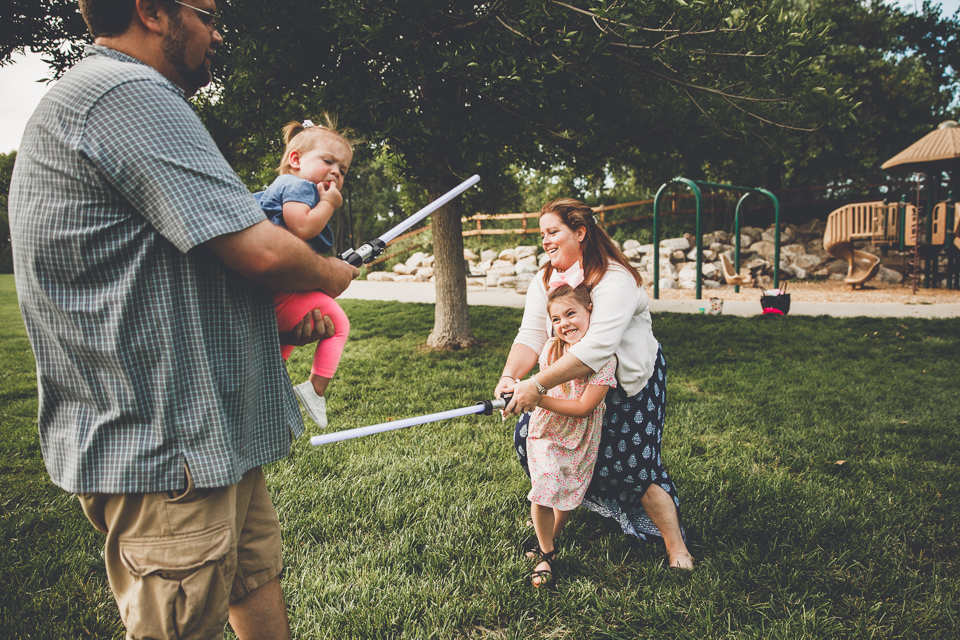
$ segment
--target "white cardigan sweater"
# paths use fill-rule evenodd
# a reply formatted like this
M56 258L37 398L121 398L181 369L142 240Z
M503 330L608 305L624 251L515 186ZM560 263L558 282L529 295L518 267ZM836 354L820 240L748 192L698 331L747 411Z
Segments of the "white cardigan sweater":
M618 359L617 379L629 396L635 395L643 389L654 369L659 344L653 334L648 295L642 286L638 286L630 273L619 264L611 262L606 273L591 293L593 307L589 329L581 340L568 351L596 373L615 353ZM539 354L553 330L547 311L547 292L541 271L536 274L528 289L522 322L514 343L525 345Z

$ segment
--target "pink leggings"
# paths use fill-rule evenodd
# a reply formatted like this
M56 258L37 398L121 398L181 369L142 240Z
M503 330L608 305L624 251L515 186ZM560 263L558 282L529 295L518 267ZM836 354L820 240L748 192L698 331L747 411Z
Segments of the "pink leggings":
M326 378L333 378L344 349L350 327L349 320L344 312L334 299L319 291L306 291L304 292L275 292L273 297L278 325L278 329L281 333L290 331L312 310L319 309L324 316L329 316L334 323L335 331L334 336L320 341L316 350L311 370L313 374ZM281 354L284 360L288 359L295 346L281 344Z

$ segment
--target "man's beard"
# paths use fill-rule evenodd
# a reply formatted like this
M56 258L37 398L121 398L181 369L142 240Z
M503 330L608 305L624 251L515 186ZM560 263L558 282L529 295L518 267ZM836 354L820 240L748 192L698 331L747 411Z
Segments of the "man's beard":
M180 15L176 13L171 15L171 30L165 37L162 43L162 50L166 59L188 85L188 93L192 95L198 89L209 84L212 78L208 67L204 64L205 60L201 62L199 67L194 69L189 67L185 60L186 47L188 38L186 30L183 26Z

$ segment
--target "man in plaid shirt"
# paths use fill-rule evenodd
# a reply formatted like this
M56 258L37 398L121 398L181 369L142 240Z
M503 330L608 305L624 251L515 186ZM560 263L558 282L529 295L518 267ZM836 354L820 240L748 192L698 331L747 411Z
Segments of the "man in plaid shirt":
M186 99L210 81L209 65L222 38L216 28L215 0L80 0L81 10L97 45L49 91L30 120L19 150L10 191L9 214L18 296L37 363L41 446L48 471L55 484L78 495L85 514L106 535L105 556L109 581L130 637L221 638L227 619L240 638L285 638L289 632L280 582L280 528L260 467L285 456L304 426L280 354L271 290L321 290L335 298L359 272L339 259L320 257L286 230L270 223L220 153ZM320 338L330 327L308 316L296 331L301 344Z

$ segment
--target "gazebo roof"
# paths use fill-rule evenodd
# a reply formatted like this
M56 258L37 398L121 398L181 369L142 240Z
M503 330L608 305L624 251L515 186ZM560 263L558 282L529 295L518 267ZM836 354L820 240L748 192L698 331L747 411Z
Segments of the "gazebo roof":
M953 169L960 167L960 124L951 119L940 124L937 129L931 132L883 164L881 168L913 171L923 171Z

